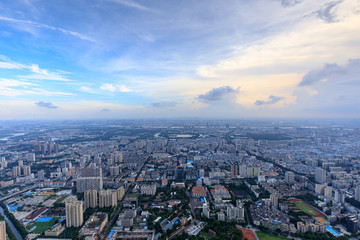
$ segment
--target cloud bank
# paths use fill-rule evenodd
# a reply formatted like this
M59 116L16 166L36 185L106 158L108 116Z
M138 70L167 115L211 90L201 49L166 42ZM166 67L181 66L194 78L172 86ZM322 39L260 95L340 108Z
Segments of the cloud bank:
M204 94L200 94L198 97L199 100L203 101L212 102L226 100L234 98L238 92L239 92L240 88L235 89L229 86L223 86L221 87L215 88Z
M39 101L40 102L35 102L35 106L36 105L39 107L50 109L56 109L59 107L57 106L56 106L52 103L51 102L47 102Z
M253 104L258 105L267 105L274 104L278 102L284 98L282 97L271 95L270 95L268 99L269 100L264 101L262 100L258 100Z

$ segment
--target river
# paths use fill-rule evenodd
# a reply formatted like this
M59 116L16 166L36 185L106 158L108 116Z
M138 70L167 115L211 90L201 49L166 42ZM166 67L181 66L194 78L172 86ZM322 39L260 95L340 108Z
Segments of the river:
M6 216L4 212L4 210L0 205L0 211L1 215L3 215L6 221L6 222L15 236L17 240L23 240L22 236L19 233L12 223Z

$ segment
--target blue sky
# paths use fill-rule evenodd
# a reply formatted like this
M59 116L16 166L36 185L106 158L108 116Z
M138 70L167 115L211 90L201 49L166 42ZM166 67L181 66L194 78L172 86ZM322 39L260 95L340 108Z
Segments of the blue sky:
M0 119L64 119L129 118L176 118L180 117L229 118L360 118L358 94L360 87L360 0L324 1L300 0L226 1L202 0L198 1L138 0L2 0L0 4Z

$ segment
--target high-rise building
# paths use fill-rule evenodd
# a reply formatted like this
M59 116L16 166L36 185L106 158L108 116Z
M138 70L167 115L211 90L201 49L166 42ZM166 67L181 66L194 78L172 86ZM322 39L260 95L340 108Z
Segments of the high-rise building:
M319 167L318 166L315 170L315 181L319 183L326 183L326 170Z
M23 166L23 160L19 160L18 162L18 166L21 166L19 167Z
M14 166L12 169L12 174L15 178L16 177L21 175L21 167L19 166Z
M141 188L141 194L144 195L150 195L154 196L156 194L156 190L157 188L156 184L151 184L153 185L142 185Z
M97 190L88 190L84 192L85 209L86 208L96 208L98 205L98 194Z
M275 194L271 194L270 196L270 200L271 206L275 207L273 208L278 208L278 196Z
M107 158L107 165L110 166L114 164L113 158L111 157L109 158Z
M121 201L125 194L125 188L122 186L118 188L117 191L117 195L118 201Z
M38 173L38 180L44 180L45 178L45 174L44 170L40 170Z
M335 196L334 198L335 202L340 203L345 203L345 193L339 190L336 190L335 192Z
M29 166L22 166L21 169L22 167L23 174L24 176L28 176L31 175L31 167Z
M254 168L253 166L253 175L254 177L258 177L260 174L260 167L259 166L255 166Z
M78 227L82 225L83 223L83 202L81 201L79 201L75 198L71 198L67 200L66 200L65 204L66 216L66 227Z
M355 187L355 197L354 195L355 200L360 202L360 185L359 185Z
M227 207L227 216L228 220L232 221L237 220L243 220L244 218L244 209L241 205L241 207L235 207L231 205Z
M76 180L76 185L77 191L78 193L82 193L86 191L87 190L94 190L101 191L99 190L103 189L103 181L102 177L81 177Z
M295 175L294 173L290 171L286 171L285 174L285 182L289 184L293 184L295 181Z
M217 213L217 217L218 221L225 221L225 213L221 211L222 212Z
M8 239L6 237L6 225L5 221L0 221L0 240L4 240Z
M254 175L253 167L247 167L246 170L246 176L249 177L253 177Z
M205 177L205 170L204 169L200 169L199 172L200 177Z
M7 167L7 162L5 158L6 157L1 157L0 166L2 169L8 168Z
M110 206L113 207L117 206L118 198L118 196L117 191L111 191L111 195Z
M87 158L85 157L87 156L82 156L80 159L80 166L83 167L86 165Z
M353 216L348 216L346 220L346 225L348 230L353 233L356 233L358 229L358 221L356 216L355 215Z
M83 169L81 174L83 178L84 177L102 177L102 170L99 166L98 168L95 163L90 163L88 166Z
M332 189L333 191L332 187L328 186L326 186L324 192L324 196L328 198L332 198Z
M228 220L232 221L237 220L244 220L244 208L242 204L235 207L231 204L227 207L226 212L226 213Z
M41 152L43 154L49 154L58 153L59 149L59 145L56 143L52 142L48 143L43 143L37 142L33 144L34 148L35 148L35 152Z
M247 177L247 166L244 164L240 165L239 166L239 173L240 177Z
M117 204L118 197L117 196L117 191L114 191L114 192L109 189L107 190L101 190L99 193L99 206L100 208L109 207L115 207Z
M239 169L238 165L232 164L231 167L231 178L237 178L238 174L238 169Z
M47 153L49 154L58 153L59 149L59 145L57 143L51 142L47 144Z
M136 140L135 145L137 149L142 149L144 147L145 143L142 141L137 141Z
M103 189L99 191L99 208L104 208L105 206L106 198L105 200L106 195L106 191Z
M325 189L327 186L324 184L316 184L315 187L315 193L319 195L324 195Z
M123 160L123 156L122 152L115 152L111 154L111 157L112 163L121 163Z
M208 206L203 206L203 211L202 212L205 217L210 218L210 210Z
M117 176L121 173L120 172L119 166L110 166L110 176Z
M102 158L99 156L95 157L94 160L96 165L100 165L102 162Z
M26 160L32 162L36 161L35 160L35 153L27 153L25 156Z

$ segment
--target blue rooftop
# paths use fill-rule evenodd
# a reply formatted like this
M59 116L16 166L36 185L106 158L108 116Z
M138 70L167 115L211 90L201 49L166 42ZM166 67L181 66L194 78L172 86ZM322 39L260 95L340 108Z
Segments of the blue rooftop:
M326 230L332 234L337 237L338 236L340 236L340 233L339 233L332 228L333 227L327 226L326 225Z
M112 236L115 231L116 230L111 230L108 236L106 237L110 238Z

